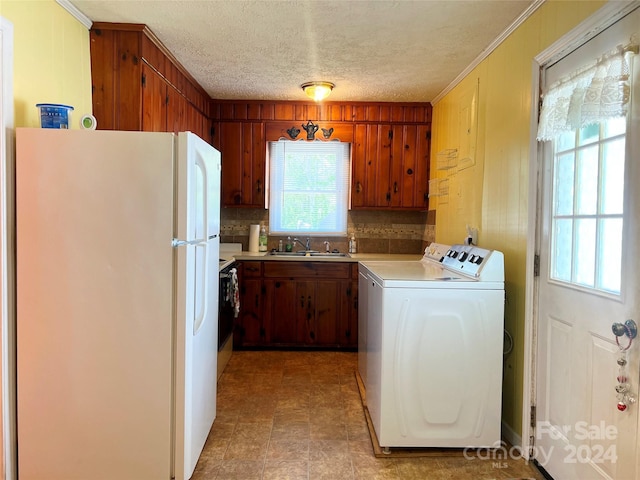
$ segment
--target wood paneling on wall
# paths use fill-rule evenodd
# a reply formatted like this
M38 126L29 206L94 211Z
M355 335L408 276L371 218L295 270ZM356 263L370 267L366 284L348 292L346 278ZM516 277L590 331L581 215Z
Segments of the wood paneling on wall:
M374 122L405 123L431 123L432 108L430 103L373 103L351 102L342 103L324 102L319 104L311 102L275 101L240 101L212 100L210 110L211 119L215 121L240 121L249 120L272 121L328 121L358 123Z

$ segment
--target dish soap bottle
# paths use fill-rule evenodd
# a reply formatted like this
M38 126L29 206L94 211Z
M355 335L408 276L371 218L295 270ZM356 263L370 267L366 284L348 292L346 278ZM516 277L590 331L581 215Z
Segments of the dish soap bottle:
M293 246L291 241L291 237L289 236L288 235L287 240L285 247L285 251L288 252L292 252Z
M261 227L258 242L259 246L258 250L261 252L266 252L267 250L267 238L266 227L262 224Z
M350 254L354 254L357 253L357 245L355 237L355 234L352 233L349 242L349 247L348 249Z

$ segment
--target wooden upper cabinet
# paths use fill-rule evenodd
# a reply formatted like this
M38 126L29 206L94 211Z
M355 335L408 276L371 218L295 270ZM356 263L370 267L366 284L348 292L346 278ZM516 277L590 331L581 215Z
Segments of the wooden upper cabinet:
M222 206L265 208L265 170L266 148L264 124L259 122L220 122L216 124L218 132L214 135L214 145L221 151L222 159Z
M167 84L157 72L147 65L143 63L142 68L142 78L141 82L142 92L142 120L141 131L159 132L172 131L169 125L167 112L168 96L168 91Z
M147 27L139 24L118 24L95 22L90 31L93 113L97 120L97 128L104 129L142 131L192 131L211 144L211 128L208 113L210 99L203 90L178 63Z
M426 209L428 205L428 188L430 137L430 125L410 124L356 124L355 129L352 157L352 208Z

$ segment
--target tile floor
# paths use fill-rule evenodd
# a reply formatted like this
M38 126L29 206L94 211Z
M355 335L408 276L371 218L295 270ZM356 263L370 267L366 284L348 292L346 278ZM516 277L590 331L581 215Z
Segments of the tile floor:
M498 462L491 460L468 460L463 457L378 458L374 456L355 376L358 354L347 352L235 351L218 384L217 418L191 480L275 479L310 480L403 479L438 480L539 479L543 478L536 470L521 459L509 459Z

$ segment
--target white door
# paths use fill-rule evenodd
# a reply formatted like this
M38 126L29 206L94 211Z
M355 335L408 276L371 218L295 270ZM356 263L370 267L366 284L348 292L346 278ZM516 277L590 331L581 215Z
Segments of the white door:
M640 337L636 338L626 352L621 351L612 332L612 324L632 319L640 323L638 291L640 191L637 187L640 182L640 62L637 55L632 60L632 92L629 119L586 127L576 133L570 133L545 144L540 233L540 276L539 280L536 400L537 404L534 457L555 480L576 479L636 479L640 474L638 440L638 405L619 395L615 388L626 380L633 395L638 393ZM546 71L545 83L549 84L619 45L626 45L640 30L640 10L636 10ZM623 348L629 344L630 338L622 335L617 341ZM628 362L622 371L617 359L624 359ZM623 412L617 408L621 400L628 406Z
M194 470L216 414L218 303L219 212L220 206L220 153L193 133L179 133L177 145L178 170L177 175L177 235L179 239L187 243L177 248L177 301L176 410L175 479L181 480L190 478Z

